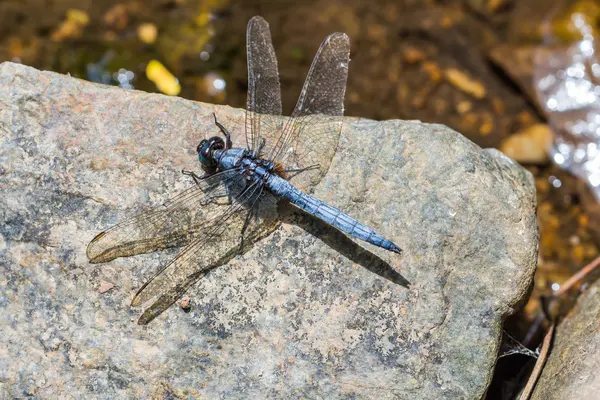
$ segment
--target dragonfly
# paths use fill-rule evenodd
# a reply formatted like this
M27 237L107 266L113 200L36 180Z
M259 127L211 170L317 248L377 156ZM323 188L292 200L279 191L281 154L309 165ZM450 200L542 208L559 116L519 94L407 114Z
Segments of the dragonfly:
M295 108L289 118L282 117L281 93L277 62L268 23L257 15L249 21L247 28L248 91L245 118L246 147L234 147L229 130L214 117L214 123L220 134L201 141L196 148L203 175L183 170L193 181L193 185L158 208L147 211L114 226L96 236L88 245L87 255L91 263L107 262L118 257L135 255L175 246L184 246L179 254L141 287L132 299L132 306L138 306L155 297L160 296L142 315L138 323L148 323L172 304L189 286L210 269L223 264L244 251L248 246L273 232L279 225L278 206L282 202L289 203L352 237L396 253L402 250L390 240L338 209L314 197L311 193L328 170L337 148L342 126L345 93L349 66L350 42L346 33L333 33L324 39L314 58Z

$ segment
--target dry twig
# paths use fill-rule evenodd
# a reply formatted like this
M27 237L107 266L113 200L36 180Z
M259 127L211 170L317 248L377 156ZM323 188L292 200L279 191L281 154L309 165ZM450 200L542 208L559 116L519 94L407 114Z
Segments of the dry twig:
M554 329L555 327L554 322L549 328L544 338L538 359L537 360L531 375L530 376L526 386L521 395L519 400L527 400L530 398L536 383L542 371L548 357L550 348L554 334Z

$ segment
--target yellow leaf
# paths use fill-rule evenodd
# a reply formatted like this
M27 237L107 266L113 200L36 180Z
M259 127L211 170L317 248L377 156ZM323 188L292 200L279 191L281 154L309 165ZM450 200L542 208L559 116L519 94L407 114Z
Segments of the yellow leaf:
M151 60L146 67L146 75L157 87L160 92L169 95L177 95L180 93L181 89L180 85L176 77L168 71L166 67L157 60Z
M69 21L75 24L80 26L84 26L88 25L90 19L88 14L84 11L76 9L69 9L66 14L67 17L67 21Z

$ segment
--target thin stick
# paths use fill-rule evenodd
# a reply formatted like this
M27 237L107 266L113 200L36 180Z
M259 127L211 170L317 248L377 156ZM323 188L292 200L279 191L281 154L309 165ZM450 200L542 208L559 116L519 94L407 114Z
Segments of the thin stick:
M594 260L590 263L581 269L564 283L558 290L553 293L553 296L558 297L562 295L578 282L582 280L596 268L600 265L600 256Z
M555 326L553 323L549 328L544 338L540 353L533 370L530 376L525 388L522 393L519 400L529 400L534 389L538 379L542 371L548 357L550 347L554 334L554 330Z

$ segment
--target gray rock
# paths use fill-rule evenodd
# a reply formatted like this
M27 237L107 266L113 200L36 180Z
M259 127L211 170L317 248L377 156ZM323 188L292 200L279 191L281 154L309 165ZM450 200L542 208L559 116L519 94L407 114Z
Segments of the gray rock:
M11 63L0 64L0 288L0 386L12 396L127 398L173 397L246 398L482 398L493 373L503 321L526 298L535 270L538 241L533 180L529 173L497 151L484 151L448 127L417 122L347 119L331 169L314 193L385 235L404 249L403 257L355 242L311 220L293 217L243 255L209 273L188 291L192 310L189 314L174 306L145 327L135 323L142 310L128 307L133 293L177 252L172 249L91 266L84 255L87 243L99 232L140 210L160 204L192 183L179 172L184 167L198 169L195 151L199 138L217 133L210 113L235 130L234 144L243 145L243 110L97 85ZM389 278L390 273L373 266L383 260L412 284L408 288Z
M597 280L578 300L576 305L559 325L556 330L550 355L539 378L532 396L532 400L571 399L597 399L600 395L600 280Z

